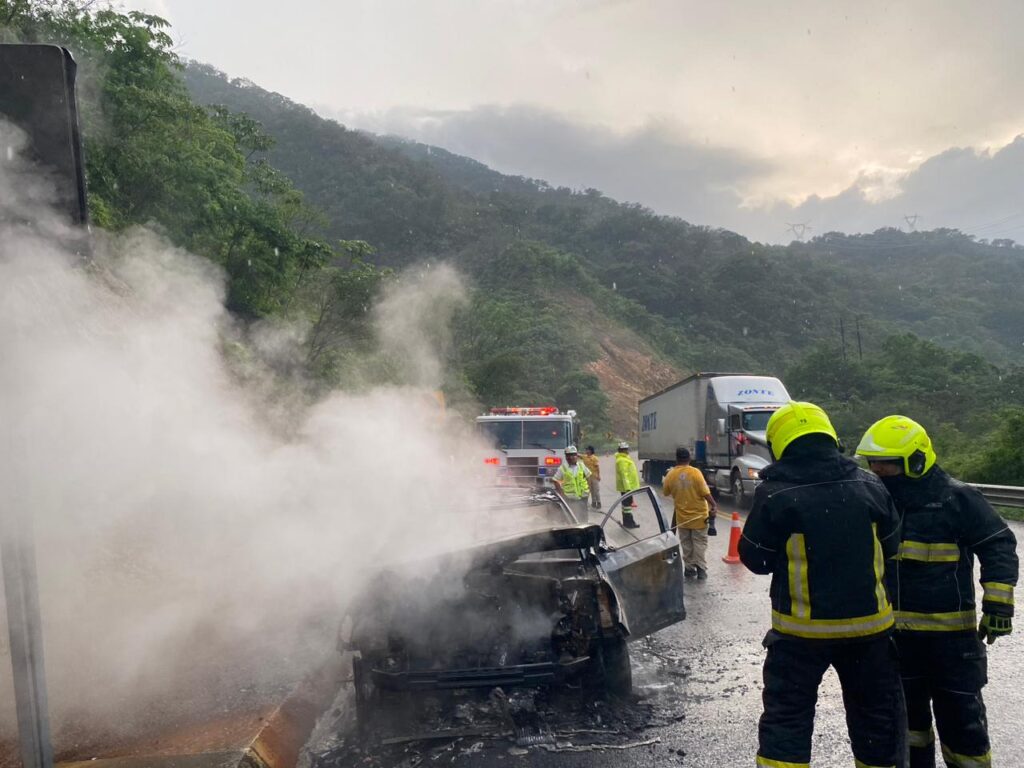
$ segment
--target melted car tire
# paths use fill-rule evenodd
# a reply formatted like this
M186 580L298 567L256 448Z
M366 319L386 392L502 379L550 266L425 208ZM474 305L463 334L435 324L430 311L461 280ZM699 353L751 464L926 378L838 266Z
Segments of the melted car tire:
M632 691L632 674L630 657L626 639L620 636L601 639L598 648L598 674L600 684L607 693L620 698L628 697Z

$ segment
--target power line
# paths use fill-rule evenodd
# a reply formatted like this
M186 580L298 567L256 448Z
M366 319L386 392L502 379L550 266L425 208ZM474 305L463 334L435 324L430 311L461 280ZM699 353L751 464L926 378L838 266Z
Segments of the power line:
M845 250L873 251L882 250L897 250L911 248L920 248L927 240L916 239L912 242L898 242L892 241L884 243L876 242L861 242L860 239L875 237L874 233L864 234L850 234L838 233L834 238L826 236L821 240L821 244ZM982 237L986 239L997 238L1024 229L1024 221L1020 224L1000 231L982 232L952 227L944 228L958 232L965 237ZM905 233L900 234L907 237L912 234L926 238L936 230L926 230L921 232Z
M836 233L836 237L828 237L832 233L827 233L820 239L823 244L829 244L842 249L867 251L876 250L894 250L921 247L923 241L879 243L875 242L862 242L863 239L876 237L875 233L852 234ZM940 228L957 231L965 236L988 239L997 239L1024 229L1024 222L1018 223L1014 221L1024 217L1024 210L968 228L952 226ZM906 232L899 230L902 234L928 236L936 230L917 230L917 225L924 217L916 213L903 216L904 223L912 229ZM807 223L787 224L787 232L792 232L801 242L812 228Z
M978 232L994 228L997 228L1013 220L1024 216L1024 212L1017 212L1002 218L972 227L973 232Z

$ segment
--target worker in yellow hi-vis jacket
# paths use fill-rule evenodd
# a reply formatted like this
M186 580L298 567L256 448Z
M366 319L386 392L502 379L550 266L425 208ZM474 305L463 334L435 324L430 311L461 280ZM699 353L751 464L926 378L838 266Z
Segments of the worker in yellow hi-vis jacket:
M585 464L579 461L578 449L573 444L564 449L565 462L561 464L552 479L553 483L569 504L580 522L586 522L588 515L589 484L591 473Z
M628 442L623 441L618 444L618 449L615 457L616 469L616 489L620 496L640 488L639 474L635 463L629 455L629 446ZM623 501L622 516L622 525L627 528L640 528L634 517L633 511L637 504L631 497Z

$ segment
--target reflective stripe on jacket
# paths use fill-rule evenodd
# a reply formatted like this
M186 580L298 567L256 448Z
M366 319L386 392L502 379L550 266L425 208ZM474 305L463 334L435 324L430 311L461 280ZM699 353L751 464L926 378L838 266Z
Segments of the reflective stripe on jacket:
M615 457L616 471L616 488L618 493L623 494L638 489L640 486L639 477L636 465L629 455L622 452L618 452Z
M1019 575L1015 535L977 490L952 478L937 466L922 478L915 480L904 477L885 481L903 518L902 540L896 562L889 567L887 581L896 614L896 630L920 632L975 632L978 622L973 581L975 555L980 561L983 610L996 615L1013 616L1014 590Z
M738 549L743 563L755 573L772 574L771 593L773 628L782 634L810 640L846 640L873 636L890 631L894 624L893 611L884 586L885 561L896 554L899 542L899 517L891 499L878 478L839 454L834 443L812 442L794 452L795 443L788 447L784 459L764 469Z

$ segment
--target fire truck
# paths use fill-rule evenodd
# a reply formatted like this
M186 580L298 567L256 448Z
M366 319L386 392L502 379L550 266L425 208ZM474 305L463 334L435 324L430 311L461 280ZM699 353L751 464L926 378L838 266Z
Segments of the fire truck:
M512 485L550 484L550 477L556 473L564 458L564 449L570 445L577 445L581 437L579 423L573 410L561 412L555 406L539 406L521 407L492 407L489 412L476 418L476 429L488 448L483 459L485 464L495 469L498 483Z

